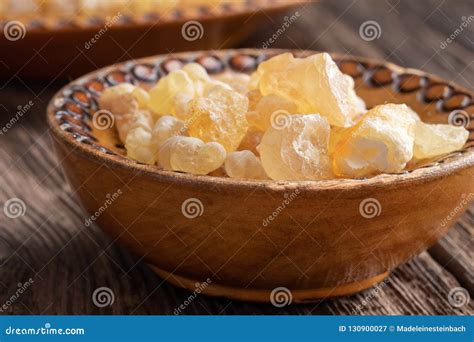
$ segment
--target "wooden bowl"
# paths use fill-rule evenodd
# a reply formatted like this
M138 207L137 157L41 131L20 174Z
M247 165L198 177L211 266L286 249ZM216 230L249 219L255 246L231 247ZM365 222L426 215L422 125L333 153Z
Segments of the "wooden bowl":
M207 5L180 7L172 11L167 10L148 13L134 13L127 11L118 12L105 18L78 15L73 17L30 16L0 17L0 48L2 55L0 66L0 76L10 78L19 77L23 79L50 79L76 77L101 67L122 61L162 53L208 49L219 49L233 47L251 34L271 17L275 22L282 21L284 14L295 15L289 9L301 4L305 0L249 0L245 1L228 2L217 5ZM11 32L9 40L5 32Z
M469 141L461 150L422 164L400 174L384 174L366 179L342 179L322 181L275 181L237 180L224 177L202 176L165 171L127 159L114 129L99 130L90 125L91 116L97 109L97 97L104 88L123 81L149 86L172 67L193 61L201 63L212 75L228 70L252 72L263 59L284 51L247 49L182 53L171 56L157 56L111 66L89 74L67 85L51 101L48 108L48 119L57 153L72 188L91 217L85 225L94 221L105 231L137 254L144 257L156 273L173 284L194 291L199 283L208 281L201 291L206 294L244 300L268 302L275 299L279 291L290 291L294 303L325 297L346 295L368 288L385 278L391 270L436 242L457 219L473 196L474 186L472 179L474 161L473 122L466 123L474 115L473 92L426 73L375 60L333 55L341 69L355 78L357 92L371 106L386 102L406 103L417 111L425 121L459 124L462 118L471 132ZM315 52L294 51L295 55L307 55Z

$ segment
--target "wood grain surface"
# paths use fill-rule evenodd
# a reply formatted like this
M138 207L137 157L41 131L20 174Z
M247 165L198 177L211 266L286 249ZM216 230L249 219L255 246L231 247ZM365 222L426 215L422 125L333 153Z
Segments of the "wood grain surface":
M6 128L0 136L0 205L13 198L20 198L26 205L25 215L14 219L0 213L0 314L171 314L188 299L191 293L163 282L138 258L114 243L95 226L85 227L83 223L86 216L64 178L59 161L54 157L44 115L47 102L57 89L68 81L68 72L66 68L56 79L33 83L14 75L9 80L1 80L0 103L0 127ZM474 88L473 71L474 25L470 25L443 49L439 45L460 26L464 17L472 16L474 7L471 1L394 1L344 1L340 0L308 4L298 9L300 16L270 47L324 50L382 58L404 66L418 68L441 76L470 88ZM473 314L472 300L458 307L450 298L450 293L461 288L473 296L473 206L450 232L436 245L395 270L385 283L354 296L322 300L318 303L279 307L198 296L182 309L183 314L462 314ZM268 26L263 27L240 46L259 47L283 25L268 16ZM101 309L92 302L93 291L104 286L113 290L114 303ZM371 41L362 40L358 28L369 19L380 24L380 37ZM30 100L34 104L16 123L9 124L20 106L25 106ZM23 293L18 294L18 287L23 288L30 278L32 282Z

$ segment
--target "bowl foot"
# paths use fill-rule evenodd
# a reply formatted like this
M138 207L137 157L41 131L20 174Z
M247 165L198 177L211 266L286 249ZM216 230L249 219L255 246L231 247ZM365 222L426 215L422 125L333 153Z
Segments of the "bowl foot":
M211 283L202 283L199 281L172 274L153 265L149 265L156 274L173 285L183 288L193 292L199 290L200 293L210 296L224 297L235 300L258 302L270 302L271 294L273 289L268 290L264 289L257 289L237 288ZM385 272L374 277L340 285L333 287L297 290L291 290L292 302L297 303L308 303L317 301L325 298L349 295L362 291L371 287L380 282L388 276L390 272Z

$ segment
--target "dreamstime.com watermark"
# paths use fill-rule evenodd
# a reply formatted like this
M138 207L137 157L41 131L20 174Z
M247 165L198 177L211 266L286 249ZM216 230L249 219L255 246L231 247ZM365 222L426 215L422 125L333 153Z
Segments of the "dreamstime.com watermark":
M9 297L0 307L0 313L4 312L16 302L20 297L34 282L33 278L29 278L26 282L17 284L17 289L14 294Z
M280 109L275 111L271 114L270 120L271 126L275 129L279 130L283 130L289 127L290 127L292 121L292 117L290 113L284 109Z
M448 294L448 301L452 307L460 308L466 305L470 302L470 297L469 293L465 288L461 287L456 287L452 289L451 289L449 293Z
M114 201L122 195L122 193L121 189L118 189L117 191L111 194L106 194L106 199L103 205L88 218L85 221L85 226L88 227L111 205Z
M119 21L122 16L122 12L118 12L116 15L107 20L103 27L88 41L84 44L84 49L88 50L107 32L111 27Z
M356 305L356 306L352 311L352 315L356 315L360 314L360 313L364 307L368 305L376 296L383 291L383 290L388 284L390 282L388 278L385 279L370 290L367 295L366 294L360 304Z
M193 20L184 23L181 29L181 34L184 39L189 42L198 40L202 38L204 34L204 28L203 26L200 22Z
M34 106L34 102L30 100L30 101L23 105L21 105L17 106L17 111L13 117L0 129L0 135L3 135L7 133L9 129L11 129L20 119L22 117Z
M286 193L284 195L284 199L280 205L273 211L273 213L263 220L262 223L263 226L266 227L274 220L278 217L280 213L290 205L290 204L300 193L299 189L297 189L290 194Z
M449 114L448 119L448 123L454 126L461 127L463 127L467 129L470 123L470 117L468 113L466 111L462 110L454 110Z
M278 308L279 308L290 305L293 301L293 297L292 293L288 288L284 287L277 287L272 290L270 296L270 301L272 305Z
M115 295L112 289L108 287L100 287L96 289L95 289L92 295L92 301L94 305L100 308L106 307L108 306L112 306L115 301Z
M382 208L381 204L377 199L373 198L366 198L360 202L359 207L359 211L362 217L369 219L375 218L381 214Z
M450 36L440 43L440 48L443 50L447 48L447 46L453 42L474 20L474 15L471 15L468 17L465 16L461 17L461 23L458 28L457 28L452 32Z
M3 32L6 39L13 42L13 41L17 41L22 39L25 38L26 34L26 29L25 25L21 22L20 21L12 20L13 21L8 21L4 26Z
M464 209L468 206L470 202L474 200L474 193L470 193L468 194L462 194L459 202L451 211L446 217L442 219L440 224L442 228L443 227L447 226L450 221L460 213L464 211Z
M378 39L381 37L382 31L380 24L376 21L372 20L369 20L362 23L359 28L359 34L362 39L368 42L371 41Z
M44 327L34 328L22 328L14 327L10 326L5 329L5 334L8 335L85 335L85 328L53 328L50 323L45 323Z
M207 278L205 282L200 283L196 283L195 286L196 287L192 294L188 296L188 298L180 305L176 308L174 310L174 315L179 315L194 301L196 297L206 289L212 282L211 278Z
M272 36L265 41L263 42L262 46L263 50L268 48L274 43L275 43L282 34L300 17L300 14L297 10L293 15L289 16L285 16L284 19L283 24L274 32Z
M16 198L11 198L7 200L4 204L3 210L6 217L13 219L15 219L24 216L27 208L25 202L19 198L14 197Z
M93 127L99 130L106 130L111 128L114 127L115 123L115 117L112 112L109 111L105 109L100 109L94 113L92 119L92 123Z
M182 203L181 208L182 215L189 219L193 219L199 217L200 215L201 217L204 212L204 206L202 202L202 201L197 198L188 198Z

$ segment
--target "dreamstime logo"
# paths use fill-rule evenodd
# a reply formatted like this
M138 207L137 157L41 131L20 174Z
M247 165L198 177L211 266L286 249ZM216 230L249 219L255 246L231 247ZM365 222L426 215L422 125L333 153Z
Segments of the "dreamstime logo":
M8 326L4 331L6 335L21 336L50 336L81 335L85 335L86 332L84 328L59 328L53 327L51 323L48 322L43 325L25 328L23 326L22 328L15 326ZM50 340L52 339L47 339L39 338L45 340ZM31 326L31 324L28 325Z
M470 301L470 297L469 293L465 288L461 287L456 287L452 289L451 289L448 295L448 300L450 304L454 307L459 308L465 305Z
M284 287L277 287L271 291L270 298L271 304L278 308L280 308L291 304L292 302L293 297L291 292L288 288Z
M380 215L382 210L380 202L377 199L373 198L367 198L362 201L361 202L359 206L359 211L362 217L370 219Z
M92 297L93 304L100 308L113 305L115 298L114 292L110 288L106 287L99 287L93 292Z
M291 123L291 115L288 111L284 110L280 109L282 110L277 110L272 113L270 118L271 126L277 130L281 130L287 128Z
M8 217L13 219L22 216L24 216L26 212L26 205L21 199L17 198L12 198L8 200L7 200L4 205L4 214Z
M448 123L454 126L463 127L467 128L468 127L470 123L470 119L469 115L466 111L460 110L454 110L449 114L448 119Z
M360 25L359 30L359 34L362 39L366 41L372 41L380 38L382 32L380 24L378 22L371 20L367 21L366 21Z
M4 34L6 39L10 41L17 41L24 38L26 35L26 29L23 23L19 21L10 21L5 24L4 29Z
M115 120L114 115L109 111L104 109L100 109L102 110L99 110L93 114L92 123L95 128L99 130L105 130L113 127L115 122Z
M199 199L195 198L187 198L182 204L181 209L182 213L186 218L191 219L197 218L197 217L202 215L204 211L204 207L202 202Z
M181 29L181 33L183 38L188 41L195 41L202 38L204 34L204 29L201 23L197 21L191 20L193 21L188 21L184 23Z

